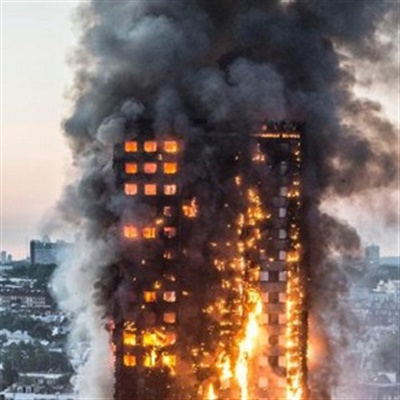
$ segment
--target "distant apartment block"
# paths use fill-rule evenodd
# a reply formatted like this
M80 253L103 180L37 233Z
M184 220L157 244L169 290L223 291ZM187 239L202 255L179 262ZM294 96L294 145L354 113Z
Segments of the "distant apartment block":
M375 267L379 267L380 265L380 247L377 245L370 245L365 248L365 257L367 266Z
M49 295L44 291L39 289L23 288L18 288L2 287L0 290L0 310L39 311L44 311L52 309L52 302Z
M62 241L58 241L54 242L48 241L32 240L30 243L30 259L32 265L37 264L47 265L52 264L57 264L59 255L64 251L67 250L70 245L69 243Z

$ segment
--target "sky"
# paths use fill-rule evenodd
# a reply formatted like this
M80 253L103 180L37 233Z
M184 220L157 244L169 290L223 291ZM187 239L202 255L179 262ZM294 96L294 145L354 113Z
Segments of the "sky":
M29 239L38 237L40 222L46 212L56 201L60 194L65 181L65 174L70 161L69 152L61 134L61 121L68 111L69 104L64 96L73 78L72 70L67 64L67 57L76 41L71 20L72 12L77 3L67 2L32 2L2 1L1 32L2 57L1 62L1 140L1 249L9 252L16 258L23 258L27 255Z
M41 1L2 0L1 5L1 209L1 239L0 248L12 254L17 259L25 258L29 251L29 240L40 237L42 221L60 196L66 181L71 162L68 148L62 137L61 120L66 116L71 105L65 95L73 80L73 72L67 61L79 37L74 31L73 16L78 2L53 0ZM381 245L381 253L386 256L399 254L399 220L385 221L378 218L363 206L364 198L345 199L326 205L327 211L347 220L360 231L365 244L375 243ZM390 87L378 84L363 93L382 100L391 119L398 125L399 111L398 82ZM388 193L372 193L368 202L372 203ZM395 204L399 205L398 193L391 193Z

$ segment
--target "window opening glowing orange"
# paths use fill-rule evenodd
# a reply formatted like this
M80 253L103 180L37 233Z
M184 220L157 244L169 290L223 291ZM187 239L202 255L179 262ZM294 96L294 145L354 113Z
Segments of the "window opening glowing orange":
M125 366L131 367L136 366L136 357L134 355L128 354L124 354L123 361Z
M144 191L145 195L149 196L153 196L157 194L157 185L155 184L145 184Z
M147 152L156 152L157 150L157 142L155 141L145 141L144 144L144 151Z
M171 354L163 354L162 357L162 364L167 367L172 368L176 366L176 356Z
M148 368L154 367L156 366L157 360L157 356L155 351L153 351L149 354L148 354L144 357L143 364L146 367L150 367Z
M169 184L171 185L164 185L164 194L167 195L175 195L177 192L177 185L173 184Z
M156 238L156 228L152 227L145 227L142 232L145 239L152 239Z
M138 230L136 227L129 225L125 226L124 225L123 232L125 237L129 239L134 239L138 238Z
M144 172L147 174L155 174L157 171L157 164L155 163L145 163L144 166Z
M165 344L168 345L172 345L176 343L176 333L174 332L166 332Z
M124 143L124 149L126 153L138 152L138 145L136 141L128 141Z
M163 314L163 321L166 323L170 324L174 324L176 321L176 313L168 312Z
M123 334L123 343L126 345L131 346L135 346L136 344L136 336L134 332L128 331L124 331Z
M172 303L176 301L176 292L174 291L167 291L163 293L163 299L165 302L169 302Z
M128 174L136 174L138 172L138 168L137 163L125 163L125 172Z
M164 151L168 153L176 153L178 150L178 143L175 141L165 141L164 144Z
M163 170L165 174L175 174L177 172L178 166L177 168L177 163L164 163L163 166Z
M156 302L157 296L155 291L144 291L143 293L144 301L148 303L155 302Z
M129 196L133 196L137 194L138 192L138 185L134 183L125 183L124 188L124 190L125 194Z

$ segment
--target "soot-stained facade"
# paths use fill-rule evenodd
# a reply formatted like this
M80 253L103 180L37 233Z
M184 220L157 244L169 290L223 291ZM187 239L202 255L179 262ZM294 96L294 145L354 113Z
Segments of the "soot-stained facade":
M137 400L239 398L280 399L301 393L299 399L305 398L307 370L306 366L307 316L305 309L305 288L306 276L302 244L301 220L302 200L301 186L302 140L299 125L291 123L267 123L249 133L243 141L235 132L214 136L210 148L212 163L199 175L195 170L195 165L204 161L196 151L196 139L171 133L159 135L148 121L142 124L139 135L125 134L124 142L114 148L114 165L118 190L123 193L126 209L119 222L118 234L125 250L118 266L119 282L110 311L115 369L115 398L119 400ZM253 312L258 333L252 340L256 351L242 350ZM254 313L256 300L260 299L260 312Z

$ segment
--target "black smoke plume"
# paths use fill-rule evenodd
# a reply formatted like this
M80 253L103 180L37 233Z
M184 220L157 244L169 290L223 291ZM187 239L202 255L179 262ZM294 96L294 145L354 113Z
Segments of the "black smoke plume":
M306 203L305 216L310 267L309 306L320 332L327 342L325 360L315 373L311 372L312 399L329 399L339 373L340 352L345 348L348 332L353 328L337 297L347 289L341 269L329 259L332 253L356 251L359 246L358 234L346 224L319 211L320 202L330 198L351 196L367 190L393 186L397 178L395 129L384 117L380 105L360 98L355 93L357 63L363 61L384 67L387 56L393 50L390 43L380 41L379 31L383 23L396 24L396 2L381 0L299 0L287 2L275 0L181 0L121 1L94 1L81 7L78 16L82 31L80 46L73 59L77 74L71 96L74 102L73 113L64 123L65 133L72 151L78 177L67 189L59 207L66 222L76 227L81 234L77 256L65 272L65 285L69 293L63 304L75 313L77 327L84 325L92 349L79 382L82 397L112 397L112 371L98 362L107 350L107 335L100 332L109 311L109 300L125 289L119 286L118 275L111 267L118 261L121 248L115 233L115 224L123 218L124 201L115 186L115 175L112 168L113 144L122 143L124 132L136 133L136 120L149 114L158 132L176 132L196 143L197 153L187 169L186 180L194 185L212 210L219 206L214 194L223 179L218 177L209 183L215 157L221 155L214 141L194 119L204 120L231 132L242 133L263 120L294 120L304 122L307 147L303 180ZM213 212L202 217L212 223ZM229 187L222 190L228 198Z

